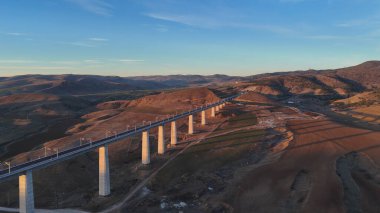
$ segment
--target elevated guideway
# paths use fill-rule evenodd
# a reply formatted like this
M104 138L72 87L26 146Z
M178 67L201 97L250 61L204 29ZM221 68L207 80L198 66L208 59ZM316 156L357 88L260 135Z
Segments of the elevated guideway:
M182 118L189 117L189 128L188 133L193 134L194 130L193 121L194 114L201 113L201 124L206 126L206 110L211 109L210 117L215 117L215 113L219 111L227 102L231 101L244 93L239 93L239 94L222 99L217 102L199 107L167 118L159 121L151 122L147 125L138 127L95 141L82 144L76 147L65 149L67 150L58 150L53 154L49 155L18 165L9 165L8 169L0 170L0 181L4 181L10 178L17 176L19 177L20 212L34 212L34 201L33 186L32 171L36 169L42 168L62 162L95 150L99 150L99 196L108 196L110 192L109 161L108 163L108 145L122 140L128 137L134 136L137 134L142 134L142 164L150 164L149 135L149 130L158 127L159 131L158 142L158 154L165 154L165 148L163 134L163 127L167 124L171 123L171 145L176 145L177 141L177 134L176 121Z

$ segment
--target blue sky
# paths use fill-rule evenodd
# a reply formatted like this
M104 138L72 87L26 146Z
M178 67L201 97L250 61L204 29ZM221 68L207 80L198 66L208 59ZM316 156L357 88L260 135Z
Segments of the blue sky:
M0 5L0 76L7 76L23 74L60 74L64 73L83 74L115 75L124 76L167 74L209 74L250 75L267 72L294 70L335 68L353 65L369 60L379 59L380 49L380 1L376 0L1 0Z

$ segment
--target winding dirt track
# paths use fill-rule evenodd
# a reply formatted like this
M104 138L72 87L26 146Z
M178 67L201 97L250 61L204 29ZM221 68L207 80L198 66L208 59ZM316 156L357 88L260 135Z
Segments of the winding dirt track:
M341 180L336 171L336 162L338 158L353 151L358 152L370 158L375 166L380 165L380 132L376 132L344 126L326 119L320 120L289 121L288 124L289 129L294 132L294 139L278 161L265 165L254 170L242 181L232 205L236 212L332 212L345 212L347 210L345 203L345 191ZM357 182L360 192L361 203L359 203L363 212L378 212L380 204L379 202L380 196L380 187L376 184L371 184L364 179L363 183ZM368 201L369 196L374 201Z

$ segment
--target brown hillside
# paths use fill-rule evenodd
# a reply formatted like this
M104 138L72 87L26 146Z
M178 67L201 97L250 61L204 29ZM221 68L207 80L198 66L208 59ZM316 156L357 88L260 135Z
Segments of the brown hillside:
M42 94L14 94L16 95L12 95L0 97L0 105L12 104L21 103L35 102L52 101L56 101L60 98L54 95Z
M367 88L371 88L378 87L380 86L380 61L369 61L362 64L355 66L336 70L336 74L344 78L349 79L361 84L363 86Z
M7 96L0 97L0 143L1 147L0 152L0 160L8 156L27 151L46 141L58 138L63 136L69 126L79 122L78 116L87 112L84 110L93 107L88 102L78 98L68 97L58 97L53 95L41 94L16 94Z
M157 95L151 95L131 101L128 105L121 105L126 102L121 101L107 102L104 104L99 104L98 106L100 110L85 115L80 118L87 120L72 127L67 131L71 135L46 143L45 145L50 147L61 146L66 146L77 145L79 138L85 137L93 140L105 137L108 133L106 132L119 132L124 131L128 128L134 128L135 124L140 125L144 122L154 121L157 119L162 119L168 117L166 115L178 113L191 109L202 104L215 102L220 99L212 92L206 88L192 88L166 92L164 92ZM182 126L179 122L178 127Z
M101 103L96 106L97 108L102 110L111 109L116 109L123 108L127 107L130 102L131 101L126 100L120 101L120 100L118 101L113 101L105 102Z
M240 101L246 101L258 103L271 104L276 104L276 102L274 101L262 94L254 92L249 92L242 95L235 100Z
M163 92L157 95L152 95L141 98L130 102L127 109L133 109L139 111L150 110L158 112L167 112L167 110L175 109L180 110L190 109L191 106L199 106L207 103L211 103L219 100L219 98L211 91L208 88L202 87L198 88L193 88L167 92Z
M345 99L341 99L334 102L332 103L336 103L353 104L361 102L375 102L380 100L379 94L374 92L362 92L364 93L360 93L353 96Z
M249 86L244 89L247 91L251 91L262 94L268 95L279 96L284 95L284 92L281 91L277 89L270 86L260 85L256 85L252 86Z
M284 77L283 78L283 84L286 89L292 94L305 94L320 95L324 95L328 94L328 88L313 79L313 77L299 76L286 76Z
M322 75L321 76L320 74L315 76L317 80L331 88L340 95L347 95L347 94L350 89L350 85L346 84L348 83L343 82L334 76Z

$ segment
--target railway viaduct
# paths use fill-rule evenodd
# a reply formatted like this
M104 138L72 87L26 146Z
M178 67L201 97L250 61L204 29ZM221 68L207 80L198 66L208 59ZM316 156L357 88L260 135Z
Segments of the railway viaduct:
M14 166L8 169L0 171L0 182L18 175L19 181L19 209L21 213L34 213L34 205L33 178L32 176L33 170L49 166L84 154L91 151L98 150L99 158L99 196L106 196L110 195L110 178L108 152L108 145L137 134L142 134L142 143L141 164L150 164L149 131L153 128L158 128L158 154L165 154L164 126L170 123L171 133L170 143L175 146L177 143L177 133L176 120L183 118L188 117L188 134L194 134L194 116L200 113L201 115L201 124L206 126L206 110L211 109L210 117L215 117L216 113L230 101L241 95L241 93L230 97L222 99L217 102L199 107L163 120L158 121L108 137L65 150L57 151L55 154L43 157L39 159L27 162L23 164Z

